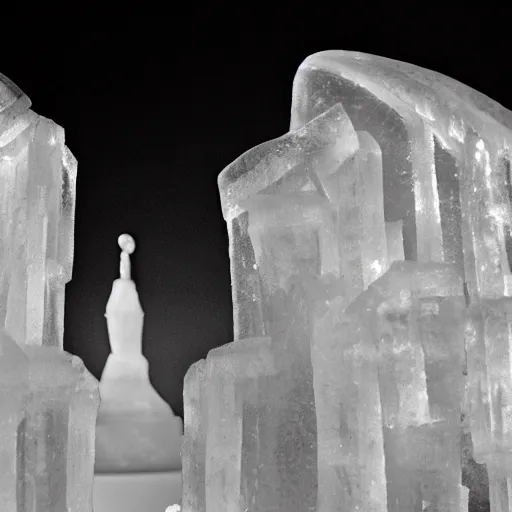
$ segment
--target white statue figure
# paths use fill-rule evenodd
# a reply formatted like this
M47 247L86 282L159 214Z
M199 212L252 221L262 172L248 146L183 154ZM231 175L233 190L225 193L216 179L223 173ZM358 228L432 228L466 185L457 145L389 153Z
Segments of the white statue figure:
M130 256L135 249L135 243L131 235L122 234L117 241L122 251L120 261L120 278L114 281L112 291L106 307L106 314L109 337L112 352L108 359L100 381L101 406L98 415L96 435L96 473L140 472L170 471L181 467L180 447L182 430L182 419L175 416L171 408L155 391L149 379L147 359L142 355L142 337L144 313L141 306L135 284L131 279Z

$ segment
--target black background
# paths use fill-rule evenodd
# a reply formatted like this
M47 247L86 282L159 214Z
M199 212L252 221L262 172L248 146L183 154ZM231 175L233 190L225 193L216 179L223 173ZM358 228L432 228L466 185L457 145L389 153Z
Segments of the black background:
M216 180L220 171L243 152L262 142L280 136L288 130L293 76L302 60L312 53L333 48L366 52L406 61L447 74L512 108L511 66L510 9L438 12L429 9L430 15L387 16L360 6L364 14L340 19L336 30L321 27L265 31L231 30L225 38L174 35L161 24L151 31L151 22L143 22L144 29L90 33L78 29L57 37L53 31L16 37L0 55L0 71L14 81L31 98L35 112L50 118L65 128L67 144L78 160L74 279L67 286L65 326L65 349L80 356L98 379L110 350L104 315L105 305L118 272L119 251L116 237L125 231L133 235L138 246L133 258L134 276L145 313L144 352L149 361L152 383L178 414L182 415L182 381L187 368L212 348L232 340L232 315L227 233L221 213Z
M18 21L10 25L3 19L0 71L16 83L32 99L32 109L65 127L67 144L78 160L74 275L66 290L65 350L80 356L98 379L110 351L104 313L113 280L118 277L119 257L117 238L123 231L133 235L138 246L132 259L134 276L145 313L144 352L149 361L152 383L178 415L182 415L182 380L189 366L213 348L232 340L232 313L227 234L221 213L217 187L217 174L245 150L288 131L293 77L299 65L309 54L328 49L360 51L409 62L449 75L512 109L510 21L512 10L482 3L474 7L411 3L407 9L388 3L377 10L368 3L352 4L339 15L326 10L326 5L308 6L303 12L322 16L303 25L293 20L274 29L253 31L246 28L248 19L233 21L222 29L211 24L212 32L180 18L142 17L122 31L85 32L77 22L35 31ZM485 470L471 462L463 478L472 487L470 510L489 510Z

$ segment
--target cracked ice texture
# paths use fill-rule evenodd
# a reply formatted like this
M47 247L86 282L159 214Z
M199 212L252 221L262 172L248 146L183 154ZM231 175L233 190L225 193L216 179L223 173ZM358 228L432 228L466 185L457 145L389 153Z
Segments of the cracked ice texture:
M26 510L37 512L75 510L79 512L91 512L93 475L95 422L99 399L97 384L80 359L63 351L64 300L65 286L72 276L76 176L77 162L64 143L64 131L60 126L30 110L31 102L15 84L0 74L0 330L0 395L0 455L2 470L0 489L1 511L12 512Z
M229 233L235 341L211 352L205 360L192 367L185 381L185 460L185 512L231 510L408 512L412 510L467 511L469 494L476 492L462 485L461 438L465 439L464 454L488 465L491 509L512 512L512 363L510 347L512 316L512 183L510 161L512 142L512 113L485 96L446 76L408 64L360 53L329 51L307 57L294 79L290 132L249 150L224 169L218 178L222 209Z

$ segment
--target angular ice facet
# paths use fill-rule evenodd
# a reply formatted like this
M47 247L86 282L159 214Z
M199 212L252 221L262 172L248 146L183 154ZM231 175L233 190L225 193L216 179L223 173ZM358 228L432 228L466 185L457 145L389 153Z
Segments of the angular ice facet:
M341 104L336 104L325 111L310 123L286 135L258 146L247 152L230 165L219 177L222 207L226 219L232 219L241 213L240 202L259 193L285 193L300 190L309 176L314 173L321 182L327 177L335 173L340 165L358 149L358 138Z
M23 492L24 465L23 442L23 434L26 410L30 397L28 382L29 370L29 363L27 357L13 339L6 334L4 329L0 329L0 336L0 476L0 502L6 512L19 512L20 496Z

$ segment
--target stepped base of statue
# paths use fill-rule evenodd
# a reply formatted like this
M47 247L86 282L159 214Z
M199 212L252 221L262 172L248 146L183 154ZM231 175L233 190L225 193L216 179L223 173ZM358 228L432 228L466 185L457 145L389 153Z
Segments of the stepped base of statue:
M102 398L96 428L96 454L95 469L96 473L148 472L176 470L181 469L181 457L180 453L182 430L182 419L174 415L171 409L152 387L148 375L148 362L142 355L128 359L111 354L108 359L100 382L100 394Z
M95 474L93 503L95 512L164 512L168 506L180 502L181 496L182 477L180 471L165 472L130 473L112 474Z

